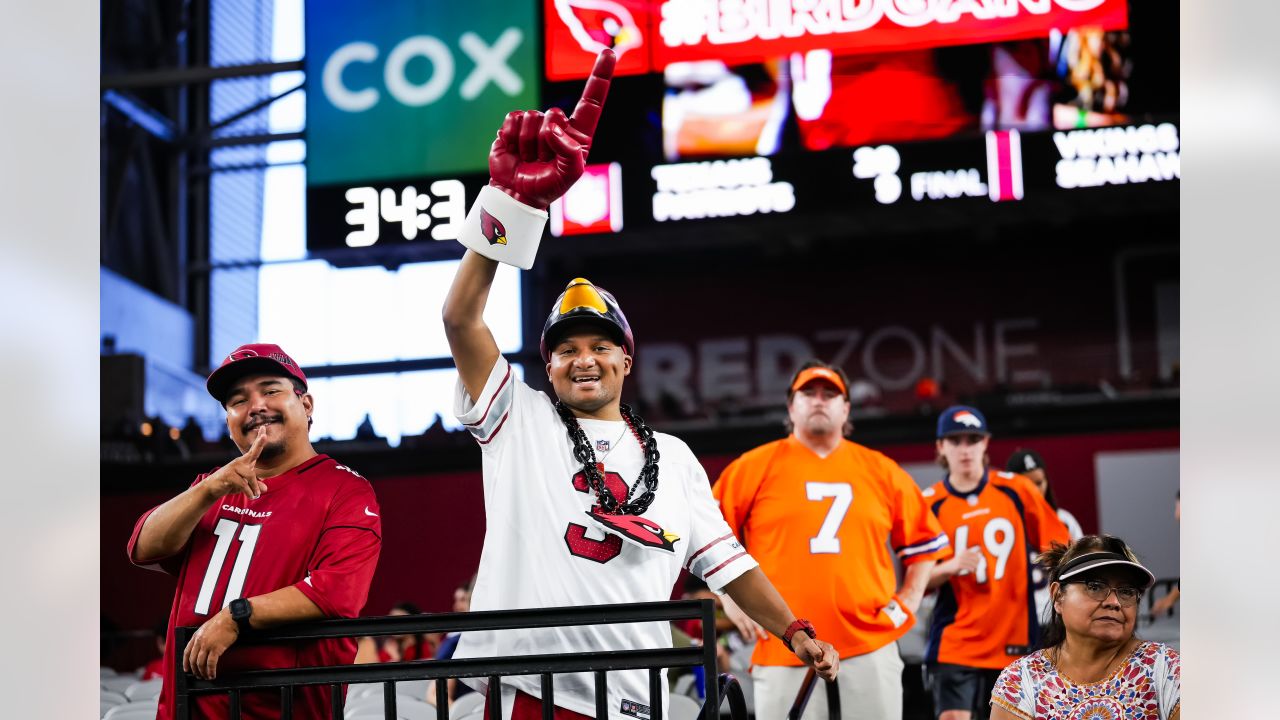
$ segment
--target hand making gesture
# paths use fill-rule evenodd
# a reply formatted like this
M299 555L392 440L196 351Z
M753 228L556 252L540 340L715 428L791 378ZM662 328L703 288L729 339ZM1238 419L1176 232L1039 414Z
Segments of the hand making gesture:
M613 50L604 49L599 56L572 115L567 117L561 108L552 108L544 113L533 110L510 112L502 124L489 155L490 184L529 206L544 210L571 187L583 173L586 160L610 85L616 60Z

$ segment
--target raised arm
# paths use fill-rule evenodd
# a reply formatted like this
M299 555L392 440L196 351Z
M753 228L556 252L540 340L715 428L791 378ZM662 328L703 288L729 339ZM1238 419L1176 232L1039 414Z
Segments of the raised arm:
M445 301L443 312L444 329L455 363L464 387L471 398L478 398L500 353L491 331L483 319L483 314L498 263L468 249L462 259Z
M571 116L554 107L546 112L516 111L507 115L489 152L490 183L473 205L460 240L468 247L446 298L443 314L446 336L464 387L472 398L478 398L500 351L482 316L499 260L524 268L530 267L540 238L548 207L580 178L610 85L616 58L612 50L602 50Z

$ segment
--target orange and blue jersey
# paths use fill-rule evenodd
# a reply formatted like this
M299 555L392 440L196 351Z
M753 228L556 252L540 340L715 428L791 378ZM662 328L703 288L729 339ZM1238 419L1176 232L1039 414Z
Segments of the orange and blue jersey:
M1030 652L1039 632L1036 614L1029 553L1048 549L1051 542L1069 543L1068 530L1028 478L1012 473L989 470L981 483L968 493L956 490L948 477L924 491L925 498L948 536L957 555L976 545L982 550L982 561L974 572L953 576L939 591L930 626L925 657L927 664L939 663L1000 670L1019 657Z

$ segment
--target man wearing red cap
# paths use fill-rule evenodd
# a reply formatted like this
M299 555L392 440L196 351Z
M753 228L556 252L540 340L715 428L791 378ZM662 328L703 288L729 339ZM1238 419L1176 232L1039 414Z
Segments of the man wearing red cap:
M934 562L950 555L947 537L931 513L915 481L890 458L845 439L850 430L848 383L842 370L814 359L804 364L790 383L787 399L790 436L746 452L725 469L712 489L726 520L790 604L820 625L841 656L840 700L843 718L874 719L902 717L902 665L896 641L912 627ZM752 658L756 717L785 718L807 671L779 643L743 621L737 608L726 602L726 611L749 639L760 638ZM826 717L825 686L817 689L803 717ZM906 572L897 591L891 544Z
M208 378L207 390L225 407L228 431L243 455L197 478L186 491L141 515L128 542L128 555L135 564L175 575L178 585L169 619L158 718L174 718L175 627L200 626L181 655L182 668L202 680L216 678L219 672L350 664L357 650L353 639L330 639L285 646L232 647L243 631L327 617L356 617L365 603L381 547L380 511L370 484L358 473L313 449L307 436L314 404L300 366L275 344L250 344L234 350ZM323 686L306 686L293 690L293 718L321 718L329 716L329 690ZM280 691L243 692L241 708L243 718L280 718ZM230 716L226 693L196 696L192 717L223 718Z
M733 535L716 508L705 472L689 448L675 437L654 431L619 398L636 350L632 330L614 296L581 277L573 280L553 305L542 333L541 352L555 397L530 389L501 354L483 317L498 261L528 268L550 204L579 178L613 70L614 53L604 50L571 117L558 109L512 113L506 119L490 153L491 182L474 204L461 240L467 246L442 312L447 336L459 374L454 410L482 449L487 528L471 608L481 610L667 601L682 570L687 569L714 590L727 592L753 617L788 643L799 663L811 665L826 677L834 677L839 661L831 645L814 638L813 626L795 616ZM669 622L463 633L454 658L605 651L671 647ZM660 683L661 697L650 697L646 670L608 672L607 697L609 720L647 720L667 704L667 683ZM554 675L554 715L562 720L595 717L595 681L590 673ZM542 718L542 689L537 675L502 678L501 700L505 717L514 720ZM463 679L484 690L484 678Z

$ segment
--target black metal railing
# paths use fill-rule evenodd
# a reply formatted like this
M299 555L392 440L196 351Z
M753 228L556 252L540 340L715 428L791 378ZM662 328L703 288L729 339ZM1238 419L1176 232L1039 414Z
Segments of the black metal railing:
M817 685L818 678L815 670L810 666L795 699L787 715L787 720L800 720L805 711L814 689ZM826 680L826 695L829 720L838 720L841 716L841 707L838 686L838 679Z
M446 684L449 678L488 678L488 720L502 720L499 677L518 675L541 675L543 720L553 720L552 674L594 672L597 719L608 720L607 671L649 669L651 720L663 720L661 669L703 667L703 678L718 678L717 682L705 682L705 701L699 716L704 720L718 720L722 699L728 698L732 720L747 720L746 706L740 684L730 675L716 675L715 606L711 600L686 601L377 617L320 621L246 633L237 641L238 646L290 643L326 639L446 632L517 629L699 619L703 630L702 645L680 648L530 655L509 657L425 660L319 667L254 670L220 676L213 680L199 680L181 670L181 655L197 627L176 628L175 667L175 709L178 720L190 720L196 696L217 693L229 693L229 718L239 720L242 692L280 689L282 719L291 720L294 687L328 685L332 720L342 720L344 709L343 686L350 683L384 683L384 718L396 720L396 682L434 679L436 688L436 719L449 720Z

